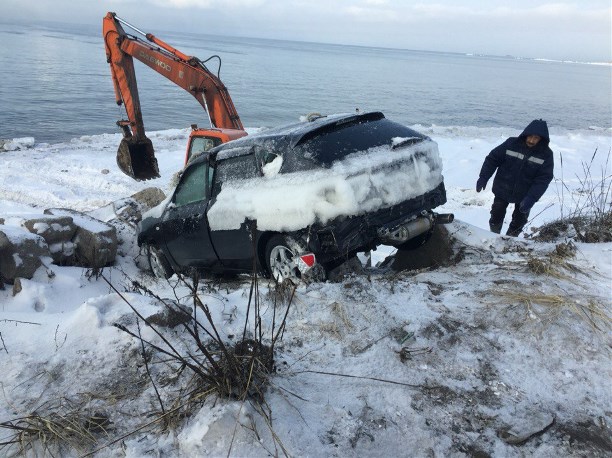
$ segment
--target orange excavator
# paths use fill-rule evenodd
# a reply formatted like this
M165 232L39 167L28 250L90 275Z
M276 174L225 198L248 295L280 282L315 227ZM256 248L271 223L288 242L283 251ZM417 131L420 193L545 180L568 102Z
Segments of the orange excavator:
M142 116L133 59L136 58L188 92L200 103L208 115L210 125L210 129L202 129L193 124L186 152L186 162L195 153L205 151L222 143L247 135L227 89L218 76L212 73L199 58L186 55L149 33L144 33L110 11L103 19L103 34L108 64L110 64L117 104L125 106L128 120L120 120L116 122L123 132L123 138L117 151L117 164L124 173L137 180L145 180L159 177L159 170L152 143L146 136ZM145 37L147 41L134 35L125 33L124 26Z

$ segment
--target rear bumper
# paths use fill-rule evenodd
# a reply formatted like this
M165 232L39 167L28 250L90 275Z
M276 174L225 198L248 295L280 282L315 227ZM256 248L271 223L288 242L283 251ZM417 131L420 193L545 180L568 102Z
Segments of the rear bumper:
M402 227L412 222L412 226L419 226L418 230L414 231L415 236L427 231L431 226L427 227L417 222L417 218L422 217L427 219L433 224L432 210L437 207L446 203L446 196L444 184L442 181L439 186L425 194L385 209L372 213L349 217L338 218L323 226L314 226L309 229L308 244L310 250L317 254L317 261L324 263L337 259L350 256L357 252L375 248L377 244L385 243L394 244L387 234L394 229ZM404 241L397 239L397 245Z

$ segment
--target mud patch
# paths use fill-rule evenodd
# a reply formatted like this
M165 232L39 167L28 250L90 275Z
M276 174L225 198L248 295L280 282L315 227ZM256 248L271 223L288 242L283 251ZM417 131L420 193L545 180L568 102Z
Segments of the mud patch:
M441 225L436 225L431 237L428 242L415 249L408 250L402 249L398 249L389 265L393 271L398 271L415 270L429 268L437 268L456 264L458 260L453 249L453 242L446 228Z

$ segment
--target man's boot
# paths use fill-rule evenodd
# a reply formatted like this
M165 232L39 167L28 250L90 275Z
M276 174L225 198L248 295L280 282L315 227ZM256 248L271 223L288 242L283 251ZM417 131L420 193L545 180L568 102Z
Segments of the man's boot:
M502 223L496 224L489 223L490 229L491 232L499 234L501 231L503 225L503 221Z
M518 237L522 230L522 227L514 227L511 225L510 225L506 233L506 235L514 237Z

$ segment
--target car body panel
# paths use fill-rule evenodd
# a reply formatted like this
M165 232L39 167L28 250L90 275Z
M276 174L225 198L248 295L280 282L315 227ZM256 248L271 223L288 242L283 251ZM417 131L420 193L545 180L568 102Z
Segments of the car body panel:
M185 169L172 198L151 220L143 218L137 243L148 243L160 246L176 272L193 267L215 271L249 271L256 265L259 270L266 270L261 257L267 240L275 234L289 235L315 254L319 262L329 263L381 244L381 234L420 219L433 221L431 210L447 202L437 145L429 137L386 119L382 113L375 112L358 115L336 115L268 130L215 147L199 157L193 157Z

